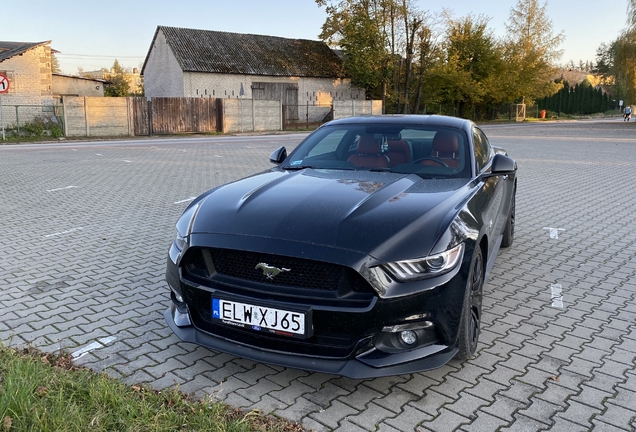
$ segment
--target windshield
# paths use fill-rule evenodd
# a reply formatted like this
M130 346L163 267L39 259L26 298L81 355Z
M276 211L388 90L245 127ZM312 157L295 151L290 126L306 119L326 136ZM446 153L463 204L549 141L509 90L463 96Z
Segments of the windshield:
M429 178L470 177L470 160L465 132L458 129L425 125L353 124L325 125L313 133L295 149L281 167L288 169L299 169L306 168L364 170L384 171L409 174L413 173Z

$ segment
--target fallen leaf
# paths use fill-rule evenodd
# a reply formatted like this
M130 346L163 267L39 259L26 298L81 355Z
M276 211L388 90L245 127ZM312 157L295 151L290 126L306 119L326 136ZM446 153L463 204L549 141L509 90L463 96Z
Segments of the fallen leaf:
M142 390L143 389L139 386L134 385L130 387L132 388L132 390L136 392L141 392Z
M559 381L559 377L557 376L553 376L550 378L554 381L558 381L557 382Z
M3 428L5 432L11 431L10 430L12 425L12 421L11 417L7 416L6 415L3 421Z

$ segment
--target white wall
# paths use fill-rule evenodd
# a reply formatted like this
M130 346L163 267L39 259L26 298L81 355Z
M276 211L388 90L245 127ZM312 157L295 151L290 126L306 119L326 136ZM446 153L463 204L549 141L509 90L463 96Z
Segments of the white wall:
M243 98L252 99L252 83L257 82L280 83L292 83L298 85L298 105L306 105L307 101L311 105L323 104L328 105L333 101L358 100L364 99L364 92L351 88L350 79L312 78L263 76L255 75L237 75L206 73L184 72L184 81L185 97L239 98L242 83L244 92ZM146 93L148 96L148 88L146 84Z
M192 96L184 92L184 74L171 49L167 44L163 32L159 30L150 51L144 70L144 75L145 95L147 98L156 97L177 97Z
M85 96L93 96L97 97L104 96L104 83L99 81L76 77L60 75L53 75L53 94L58 95Z
M2 93L3 119L6 127L14 126L16 122L16 110L15 105L20 105L18 117L21 124L31 120L35 117L45 117L50 116L50 109L43 110L41 105L53 105L51 63L51 50L49 45L40 45L12 58L0 62L0 72L9 78L10 85L9 92Z

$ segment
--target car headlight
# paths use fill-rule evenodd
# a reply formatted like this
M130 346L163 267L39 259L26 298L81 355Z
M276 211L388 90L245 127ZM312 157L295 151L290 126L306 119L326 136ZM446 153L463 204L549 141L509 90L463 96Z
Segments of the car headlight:
M417 279L421 279L433 277L441 275L450 271L462 260L464 251L464 242L448 250L441 253L425 257L393 262L382 265L382 268L399 281L405 282Z
M177 230L176 229L176 234L174 240L174 244L176 248L180 251L182 251L186 245L187 243L187 236L183 235Z
M176 234L174 240L174 244L176 248L181 252L187 244L189 234L190 234L194 220L199 209L201 203L197 203L187 208L181 216L178 221L176 225Z

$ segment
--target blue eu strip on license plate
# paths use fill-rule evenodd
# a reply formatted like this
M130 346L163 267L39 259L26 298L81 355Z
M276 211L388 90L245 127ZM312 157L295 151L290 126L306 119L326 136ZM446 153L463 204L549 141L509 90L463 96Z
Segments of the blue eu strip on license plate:
M306 335L305 321L305 313L255 305L222 299L212 298L212 318L220 320L225 324L236 325L242 327L249 327L255 330L268 330L274 333L279 334Z

